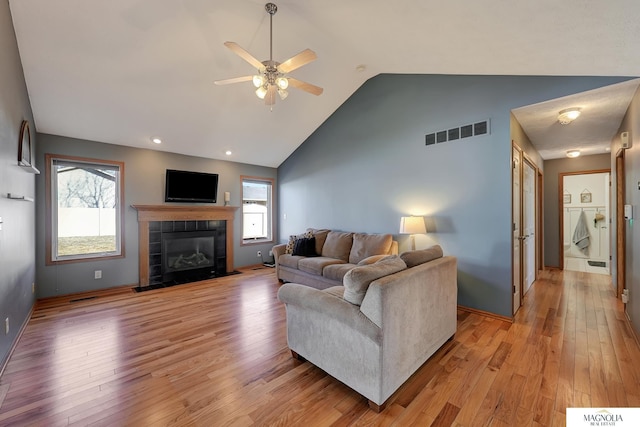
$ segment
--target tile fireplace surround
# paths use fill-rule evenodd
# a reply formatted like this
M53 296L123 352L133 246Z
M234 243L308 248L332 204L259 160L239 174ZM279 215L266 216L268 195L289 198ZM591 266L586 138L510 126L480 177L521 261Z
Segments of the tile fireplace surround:
M148 286L150 277L149 264L149 223L153 221L187 221L194 220L198 221L211 220L221 220L226 221L226 269L228 273L234 270L233 255L233 224L235 213L239 207L217 206L204 206L198 205L194 206L176 205L132 205L132 207L138 211L139 235L139 286L144 287Z

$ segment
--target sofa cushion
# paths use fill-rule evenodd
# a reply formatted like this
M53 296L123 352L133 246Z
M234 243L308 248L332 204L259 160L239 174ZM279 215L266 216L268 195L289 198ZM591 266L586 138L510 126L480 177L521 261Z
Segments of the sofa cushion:
M415 250L411 251L403 252L400 256L407 265L408 268L410 268L430 261L439 258L443 257L443 251L440 245L434 245L430 247L423 250Z
M347 232L341 232L331 231L328 233L321 253L323 257L333 258L348 262L353 240L353 233Z
M278 261L279 265L289 267L294 269L298 269L298 263L300 260L305 258L306 257L291 255L293 254L282 254L278 259Z
M318 254L322 254L322 250L328 234L330 230L326 229L317 229L309 228L308 227L307 232L311 232L311 233L316 240L316 253Z
M376 234L354 233L353 238L353 242L349 256L349 262L355 264L372 255L384 255L389 254L393 239L391 234Z
M377 279L403 270L408 267L405 263L398 255L389 255L372 264L363 266L358 266L349 271L344 277L343 284L345 288L344 299L352 304L359 305L361 304L371 282Z
M305 232L305 233L297 235L290 235L290 237L285 249L285 253L288 254L293 254L293 250L295 245L296 240L303 238L308 238L313 237L313 233L309 231Z
M303 256L308 257L314 257L319 255L316 252L316 241L315 237L305 238L298 238L294 244L293 255Z
M304 257L298 261L298 269L305 272L316 275L321 276L324 268L329 265L336 264L342 264L346 262L338 259L333 258L321 257Z
M342 283L345 274L356 266L356 265L348 263L341 264L335 264L326 266L323 270L322 274L324 278L336 281Z

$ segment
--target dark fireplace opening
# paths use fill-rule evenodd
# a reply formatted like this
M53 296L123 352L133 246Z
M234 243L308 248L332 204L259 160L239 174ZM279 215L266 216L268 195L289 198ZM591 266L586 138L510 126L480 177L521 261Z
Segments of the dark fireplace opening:
M214 260L215 237L214 232L189 232L167 233L163 234L163 268L165 272L174 272L178 271L212 267L215 265Z
M225 221L174 221L150 222L150 286L179 284L208 279L226 275L226 230Z

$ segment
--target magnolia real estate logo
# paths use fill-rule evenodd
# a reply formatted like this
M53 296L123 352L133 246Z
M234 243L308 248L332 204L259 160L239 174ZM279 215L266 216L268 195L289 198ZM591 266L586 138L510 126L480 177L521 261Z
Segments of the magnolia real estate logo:
M566 427L599 427L608 426L623 427L640 426L640 408L566 408Z

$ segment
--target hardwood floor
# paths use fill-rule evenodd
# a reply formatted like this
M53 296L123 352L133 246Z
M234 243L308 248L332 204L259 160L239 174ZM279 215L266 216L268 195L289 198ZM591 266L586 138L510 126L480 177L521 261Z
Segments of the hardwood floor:
M0 425L150 425L209 426L294 425L317 426L377 425L464 426L540 426L565 425L565 407L640 407L640 351L613 291L609 277L576 272L546 271L531 289L513 324L460 310L456 337L442 347L395 395L380 415L370 410L365 399L309 363L293 360L286 345L285 309L276 299L278 284L272 269L245 269L242 274L198 283L139 293L123 289L88 294L40 301L0 380Z

